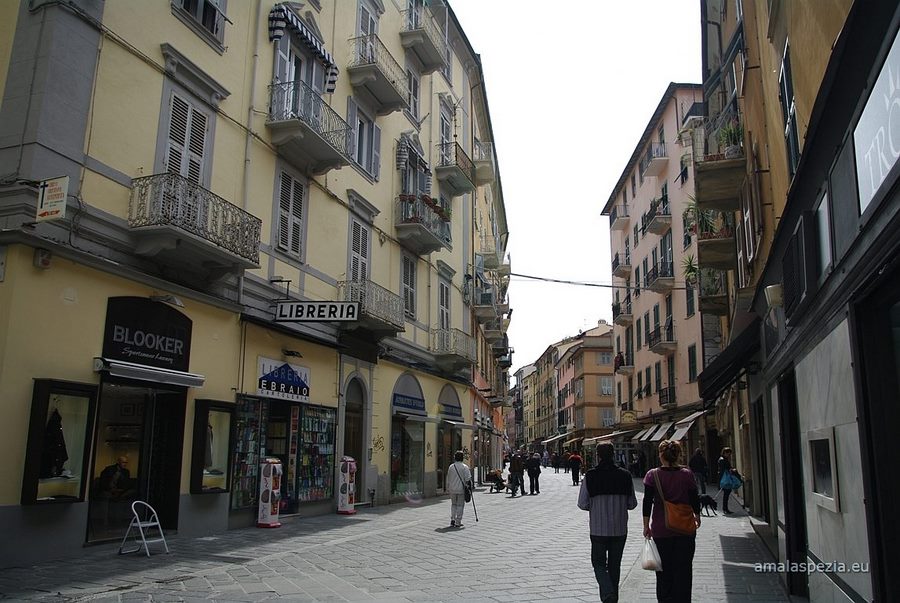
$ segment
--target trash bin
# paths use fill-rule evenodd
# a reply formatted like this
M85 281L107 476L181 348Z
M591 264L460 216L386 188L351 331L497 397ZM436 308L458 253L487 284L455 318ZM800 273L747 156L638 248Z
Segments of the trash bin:
M340 514L355 514L355 476L357 469L356 463L354 458L347 456L341 457L338 490L338 508L337 512Z
M277 458L264 458L260 465L260 491L257 527L270 528L280 527L279 515L281 494L280 487L282 472L281 460Z

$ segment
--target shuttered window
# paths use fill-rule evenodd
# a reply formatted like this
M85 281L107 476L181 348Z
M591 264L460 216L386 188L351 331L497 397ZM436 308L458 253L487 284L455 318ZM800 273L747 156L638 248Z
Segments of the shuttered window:
M404 306L404 312L407 317L414 319L416 315L415 310L415 284L416 280L415 267L415 262L411 257L404 255L402 258L402 294Z
M441 280L439 283L439 304L438 308L439 312L439 328L447 331L450 327L450 286L448 282Z
M170 104L170 117L165 159L166 171L181 175L193 184L202 185L204 178L204 163L208 120L206 115L194 107L182 97L173 93Z
M353 220L351 230L350 268L349 266L350 280L359 282L368 280L369 246L369 232L368 228L358 221Z
M304 183L285 172L281 172L279 192L278 235L278 248L295 256L301 257L302 243L303 208L305 188Z
M380 156L381 130L375 123L373 118L369 117L352 97L348 97L347 122L351 127L348 149L348 153L355 163L376 180L380 178Z

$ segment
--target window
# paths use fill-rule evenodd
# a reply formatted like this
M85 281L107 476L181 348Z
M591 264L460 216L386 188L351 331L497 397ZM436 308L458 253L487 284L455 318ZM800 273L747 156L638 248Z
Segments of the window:
M164 162L166 172L180 175L188 180L190 184L204 186L208 184L208 177L206 167L206 158L208 123L208 116L195 105L189 102L186 97L173 92L170 99L168 129Z
M688 346L688 381L692 382L696 381L697 377L697 364L696 345L692 344Z
M647 366L645 369L645 395L649 395L651 392L651 367Z
M614 381L613 377L609 376L602 376L599 381L600 387L600 395L613 395L613 385Z
M189 27L219 50L222 50L222 45L224 32L225 12L227 0L172 0L172 8L173 14Z
M620 382L616 384L617 394L617 402L620 407L622 404L622 391L621 382Z
M349 154L355 163L367 173L377 180L380 174L380 152L381 130L375 123L373 118L364 111L352 97L348 97L347 123L352 128L349 149Z
M632 198L636 198L636 181L635 176L633 173L631 176L631 184ZM636 236L635 239L636 241Z
M643 396L643 373L639 371L637 373L637 397L640 398Z
M653 323L654 329L658 329L660 324L660 307L658 303L653 305Z
M600 352L596 354L597 365L608 365L612 363L612 352Z
M403 255L402 260L402 295L404 306L404 312L406 316L411 319L415 319L416 315L416 298L415 294L416 276L416 263L414 259L407 255Z
M662 390L662 377L661 362L657 361L654 366L655 382L656 391L658 392Z
M367 226L354 219L351 225L350 258L350 264L348 268L348 273L352 282L360 282L367 281L369 277L368 268L369 248L370 232Z
M633 227L633 239L635 247L636 248L639 241L639 233L638 226L636 223Z
M792 178L795 173L800 159L800 148L791 68L789 43L786 41L779 77L780 100L785 127L784 132L787 154L789 173Z
M636 335L636 349L639 350L642 348L641 327L641 318L637 318L636 321L635 331Z
M278 217L277 248L296 257L302 259L303 247L302 243L303 235L304 199L305 186L303 182L285 171L281 171L279 179Z
M691 283L686 283L685 288L686 304L687 316L689 317L695 315L695 295L694 290Z
M808 432L809 454L811 469L810 474L812 497L816 504L836 513L840 513L840 508L838 475L836 473L836 456L834 428L826 428Z
M198 494L226 492L230 490L231 465L229 451L233 449L229 440L232 433L231 427L234 413L234 405L230 403L205 400L197 400L195 406L194 429L190 488L192 493Z
M601 421L603 427L612 427L615 423L615 418L614 409L610 408L601 408Z
M815 212L817 228L818 242L818 273L820 277L824 277L830 268L832 257L830 221L828 199L827 193L820 200Z
M649 344L650 338L650 316L649 311L644 313L644 337L645 341ZM658 304L657 307L658 309Z
M449 330L451 322L450 317L450 284L444 279L439 280L438 289L439 296L438 303L438 308L439 328L443 330Z
M635 296L639 296L641 291L640 267L636 267L634 273L634 279L635 287L634 292Z
M420 85L420 77L418 73L412 69L407 68L407 81L409 92L409 111L413 118L418 122L420 115L420 97L419 93Z
M666 358L667 368L667 387L674 387L676 380L675 372L676 374L675 356L669 356Z

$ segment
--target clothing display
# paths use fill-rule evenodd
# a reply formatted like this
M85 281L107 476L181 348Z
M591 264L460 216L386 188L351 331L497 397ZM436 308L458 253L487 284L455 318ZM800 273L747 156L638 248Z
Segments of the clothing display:
M63 429L61 416L58 409L54 409L50 415L45 430L39 477L44 478L58 477L62 474L64 465L68 458Z

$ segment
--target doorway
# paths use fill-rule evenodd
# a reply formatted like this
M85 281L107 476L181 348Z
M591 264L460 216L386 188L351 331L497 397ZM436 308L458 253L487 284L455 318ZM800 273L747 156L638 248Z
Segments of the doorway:
M164 529L177 529L184 428L186 393L184 388L162 389L157 386L132 382L105 381L101 384L89 501L88 543L121 538L132 518L131 503L137 500L145 501L155 508Z
M350 456L356 461L357 471L355 479L356 500L361 502L365 500L366 485L364 481L365 475L364 467L366 460L363 455L365 451L364 432L364 420L365 398L363 387L357 379L351 379L347 387L345 399L343 451L344 456Z
M779 417L781 428L782 472L784 484L784 492L786 555L785 563L806 563L808 545L804 491L803 464L799 423L799 410L794 370L790 370L778 382ZM787 572L787 588L791 595L809 597L808 573L804 572Z

